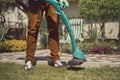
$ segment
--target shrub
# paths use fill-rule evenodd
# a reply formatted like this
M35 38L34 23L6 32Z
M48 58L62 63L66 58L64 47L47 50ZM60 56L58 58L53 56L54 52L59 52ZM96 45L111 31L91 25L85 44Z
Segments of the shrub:
M24 40L17 40L13 39L15 40L7 40L1 43L0 46L0 52L10 52L23 51L26 49L26 41Z
M94 48L90 50L89 49L89 53L96 54L111 54L111 51L104 47L96 47Z
M0 41L4 39L4 37L7 32L9 28L5 26L0 25Z
M71 54L72 52L72 48L71 44L67 43L62 44L60 45L61 49L61 51L59 52Z

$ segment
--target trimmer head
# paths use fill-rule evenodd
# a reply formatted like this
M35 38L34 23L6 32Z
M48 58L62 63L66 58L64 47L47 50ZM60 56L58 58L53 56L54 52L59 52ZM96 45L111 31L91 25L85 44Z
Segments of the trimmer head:
M73 53L72 52L73 58L80 60L86 61L86 57L83 52L83 51L79 49L79 48L75 46Z
M72 60L68 61L68 65L73 66L80 65L87 60L76 59L78 58L73 58Z

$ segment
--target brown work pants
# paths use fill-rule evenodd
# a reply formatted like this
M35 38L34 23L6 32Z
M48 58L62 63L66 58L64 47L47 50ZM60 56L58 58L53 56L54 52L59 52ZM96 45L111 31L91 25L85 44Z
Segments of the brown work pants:
M51 53L51 57L53 61L59 60L59 54L58 56L59 48L59 42L58 44L59 38L59 34L58 30L59 22L59 15L53 13L53 11L56 11L54 7L48 3L45 2L41 0L36 1L30 0L29 1L29 5L30 11L28 15L29 19L28 24L28 29L27 42L26 57L26 61L31 61L33 64L34 60L34 56L36 48L37 38L40 25L42 18L42 17L45 11L45 16L47 21L49 36L49 44Z

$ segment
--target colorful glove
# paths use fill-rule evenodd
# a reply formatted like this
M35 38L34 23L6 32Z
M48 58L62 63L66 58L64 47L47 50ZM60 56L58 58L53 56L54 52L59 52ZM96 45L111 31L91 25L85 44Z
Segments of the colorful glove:
M64 8L69 7L69 4L67 0L60 0L60 3L63 9Z

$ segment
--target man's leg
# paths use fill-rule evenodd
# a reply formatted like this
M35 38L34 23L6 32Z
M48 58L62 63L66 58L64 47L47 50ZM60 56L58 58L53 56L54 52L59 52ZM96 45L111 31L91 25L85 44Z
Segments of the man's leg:
M26 62L25 60L26 64L29 60L32 64L33 66L34 60L34 56L36 48L37 39L40 23L42 18L43 12L42 5L40 8L40 2L39 1L35 2L34 2L30 0L29 0L29 4L30 10L28 17L29 17L28 29L27 42L26 57Z
M47 3L46 4L45 9L46 13L46 17L48 26L49 38L49 42L51 54L51 57L54 63L58 62L56 63L61 64L57 66L59 67L60 66L63 66L60 61L59 50L59 30L58 32L59 24L59 19L60 21L59 15L58 15L52 12L55 11L56 11L54 7L51 5Z

